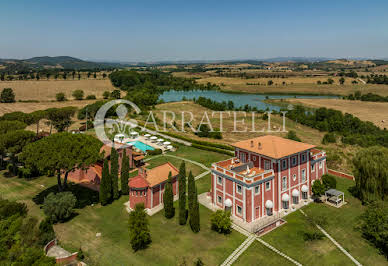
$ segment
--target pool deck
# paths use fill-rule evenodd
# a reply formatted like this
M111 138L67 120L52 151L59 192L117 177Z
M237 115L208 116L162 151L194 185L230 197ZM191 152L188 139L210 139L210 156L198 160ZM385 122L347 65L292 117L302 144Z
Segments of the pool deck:
M162 144L160 144L155 141L151 141L151 140L146 138L146 137L139 135L141 136L139 136L135 138L124 138L122 142L124 143L138 141L143 142L143 143L148 145L155 149L160 149L164 152L168 151L167 150L166 147ZM164 139L163 143L165 141Z

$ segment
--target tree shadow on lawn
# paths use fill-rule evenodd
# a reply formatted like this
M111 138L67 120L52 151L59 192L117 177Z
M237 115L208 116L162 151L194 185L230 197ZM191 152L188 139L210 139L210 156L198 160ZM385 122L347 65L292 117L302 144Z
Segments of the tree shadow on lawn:
M77 200L75 207L75 208L80 209L81 209L92 204L95 204L99 202L99 192L90 189L75 183L68 183L67 189L66 189L62 192L64 192L68 191L73 193ZM41 206L44 202L45 197L47 197L50 193L54 193L55 194L59 192L58 187L58 185L54 185L52 186L47 188L39 193L33 197L32 201L36 204Z

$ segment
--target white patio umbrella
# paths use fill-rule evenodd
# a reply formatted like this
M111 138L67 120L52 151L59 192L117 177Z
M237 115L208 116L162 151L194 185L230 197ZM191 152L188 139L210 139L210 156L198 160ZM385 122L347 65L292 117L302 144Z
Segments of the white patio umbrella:
M167 149L172 150L173 148L173 146L172 145L168 145L167 148Z
M162 145L165 145L166 146L171 144L172 143L167 141L162 143L164 144Z
M156 142L163 142L165 140L160 138L156 140L158 141Z
M152 141L154 141L158 138L155 136L151 136L150 139Z
M145 134L144 137L148 139L151 135L149 134Z

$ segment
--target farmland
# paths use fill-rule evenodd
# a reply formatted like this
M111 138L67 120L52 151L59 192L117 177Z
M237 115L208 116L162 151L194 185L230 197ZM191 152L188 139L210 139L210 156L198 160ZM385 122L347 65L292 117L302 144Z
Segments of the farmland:
M388 128L388 119L387 115L388 111L388 103L380 102L353 101L348 100L334 99L287 99L287 102L293 103L298 103L315 108L324 107L338 110L344 113L349 113L361 119L361 120L373 122L373 123L381 128Z
M50 79L48 80L43 80L35 81L37 80L7 81L0 81L0 89L7 88L12 88L16 96L16 100L28 101L32 100L39 101L54 101L57 93L63 92L68 99L72 99L71 93L75 90L84 90L85 96L94 94L98 98L102 98L103 91L112 91L114 88L108 79L92 79L70 80L58 80Z

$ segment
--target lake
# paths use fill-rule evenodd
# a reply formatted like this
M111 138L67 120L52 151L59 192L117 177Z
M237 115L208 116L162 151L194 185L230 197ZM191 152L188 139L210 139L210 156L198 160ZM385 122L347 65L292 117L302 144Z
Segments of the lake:
M163 93L159 98L165 102L172 102L181 101L184 96L187 99L191 99L200 97L200 96L208 98L218 102L224 102L233 101L235 107L239 107L244 106L247 104L252 107L256 106L260 110L266 110L266 109L279 111L281 107L268 103L263 102L268 96L268 99L276 99L299 98L312 98L310 99L319 98L338 98L338 96L328 96L306 95L283 95L261 94L243 94L227 93L213 90L209 90L179 91L171 90Z

